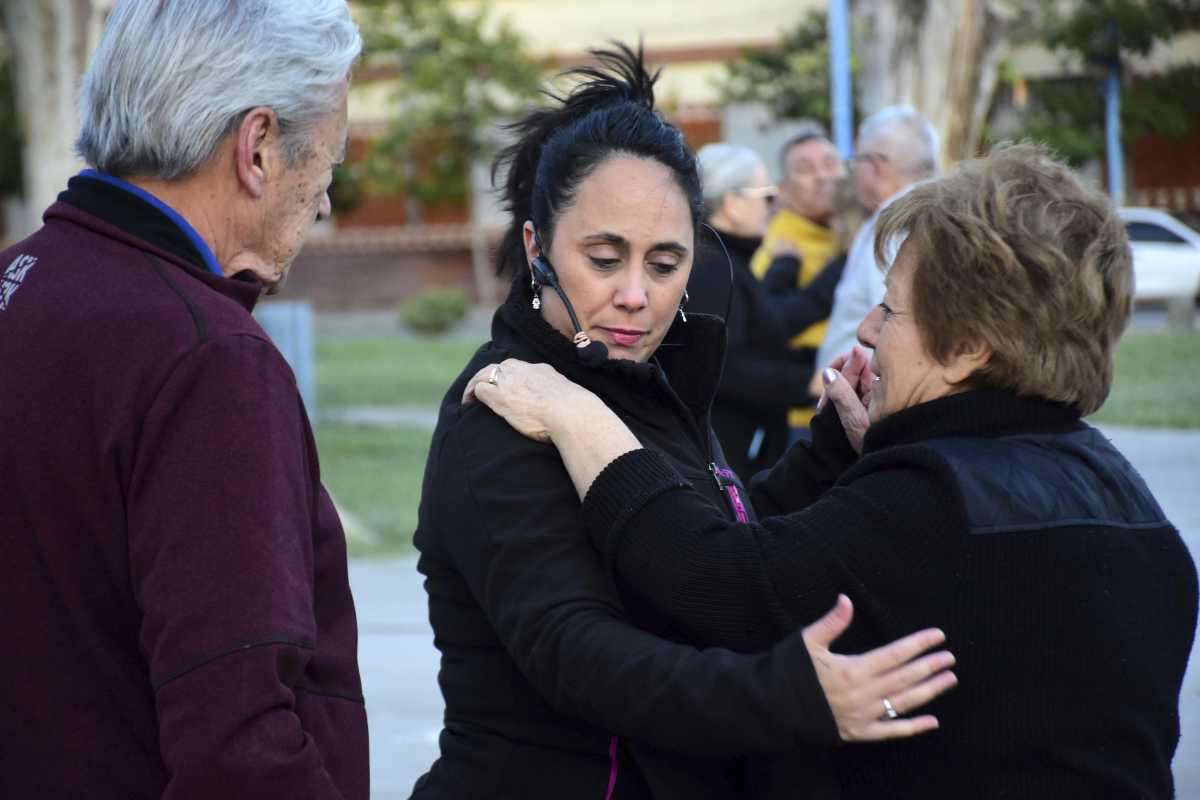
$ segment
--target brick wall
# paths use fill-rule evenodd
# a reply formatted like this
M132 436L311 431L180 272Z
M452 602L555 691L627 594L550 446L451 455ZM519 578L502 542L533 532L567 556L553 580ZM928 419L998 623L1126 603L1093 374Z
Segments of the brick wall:
M339 231L310 241L298 257L290 273L283 295L286 299L310 301L320 310L383 309L395 308L404 298L433 286L460 286L473 301L477 300L468 230L462 226L422 226L414 228Z

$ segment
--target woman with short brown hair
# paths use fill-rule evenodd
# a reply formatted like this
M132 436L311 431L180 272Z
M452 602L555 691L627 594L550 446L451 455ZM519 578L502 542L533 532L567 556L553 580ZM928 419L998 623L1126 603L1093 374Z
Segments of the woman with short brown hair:
M1178 698L1196 624L1197 574L1185 545L1135 470L1101 434L1080 420L1103 402L1112 380L1112 348L1129 319L1132 278L1128 246L1111 204L1036 147L1010 145L908 193L880 217L877 245L900 245L883 302L865 317L857 334L874 356L857 349L826 372L826 408L814 419L812 444L796 446L751 489L759 521L741 525L725 520L657 454L643 448L593 395L545 368L505 360L500 385L473 384L474 395L525 433L555 444L575 483L591 542L602 552L632 613L653 613L688 632L750 627L782 608L797 624L815 615L839 592L850 595L859 611L848 646L864 648L933 621L945 630L958 658L962 686L929 705L941 728L928 736L869 749L852 745L837 750L834 782L845 800L882 797L1171 798L1171 762L1179 737ZM755 797L791 796L814 781L778 762L763 772ZM700 592L721 610L697 619L680 600ZM877 710L881 719L906 715L904 703L885 697Z
M924 259L913 280L914 312L921 321L927 348L936 358L947 359L962 340L978 339L990 349L990 360L970 379L974 385L1001 388L1071 404L1085 416L1099 409L1113 381L1111 352L1126 325L1132 305L1133 285L1130 253L1121 219L1106 197L1084 189L1070 171L1034 145L999 146L986 161L967 162L955 174L913 188L903 200L882 212L877 227L877 242L884 244L906 235L912 249L938 257Z

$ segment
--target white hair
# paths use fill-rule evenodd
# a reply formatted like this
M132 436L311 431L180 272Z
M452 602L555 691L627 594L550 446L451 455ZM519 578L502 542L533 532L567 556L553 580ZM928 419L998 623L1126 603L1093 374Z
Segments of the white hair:
M918 177L929 177L939 172L940 152L940 138L933 126L924 116L910 106L891 106L882 109L863 121L859 130L860 149L868 143L881 145L880 149L901 168Z
M703 146L697 153L704 203L710 213L720 208L723 198L727 193L745 188L750 184L756 170L760 167L765 168L761 159L752 148L724 143L714 143Z
M363 44L344 0L121 0L113 11L82 83L80 98L81 131L75 149L93 167L113 175L141 175L169 181L193 173L210 158L224 138L253 107L271 107L279 122L286 156L292 163L308 150L311 127L334 108Z

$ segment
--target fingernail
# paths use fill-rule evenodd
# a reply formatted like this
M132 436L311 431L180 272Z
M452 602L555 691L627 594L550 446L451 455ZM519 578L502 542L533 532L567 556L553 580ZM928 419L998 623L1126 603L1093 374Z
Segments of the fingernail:
M835 369L831 368L826 368L823 373L823 382L825 386L829 386L838 379L839 375Z

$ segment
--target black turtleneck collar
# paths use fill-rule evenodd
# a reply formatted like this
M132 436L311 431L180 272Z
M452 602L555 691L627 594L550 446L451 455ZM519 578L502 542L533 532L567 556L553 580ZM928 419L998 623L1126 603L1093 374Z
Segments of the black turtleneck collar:
M1065 404L1034 397L1022 397L1008 391L976 390L935 399L891 414L869 428L864 438L864 454L893 446L915 443L922 440L950 436L969 436L992 437L1027 432L1062 432L1077 429L1081 424L1079 411Z
M609 359L594 367L583 364L574 343L549 324L531 305L532 295L527 281L514 281L508 299L497 311L492 323L492 338L501 344L515 335L535 351L540 358L571 380L612 400L626 396L630 387L653 391L665 388L663 377L681 401L698 415L706 411L716 391L723 366L725 339L723 322L718 318L703 314L689 314L686 324L677 317L650 362L641 363L626 359Z
M717 229L716 230L734 262L748 265L750 260L760 247L762 243L762 237L745 237ZM711 232L706 231L702 234L698 234L697 238L701 246L710 246L720 252L720 246L713 238Z
M202 255L184 232L167 215L150 203L129 192L100 180L78 175L69 179L67 189L58 196L59 200L114 226L155 247L173 255L205 272L209 271Z

